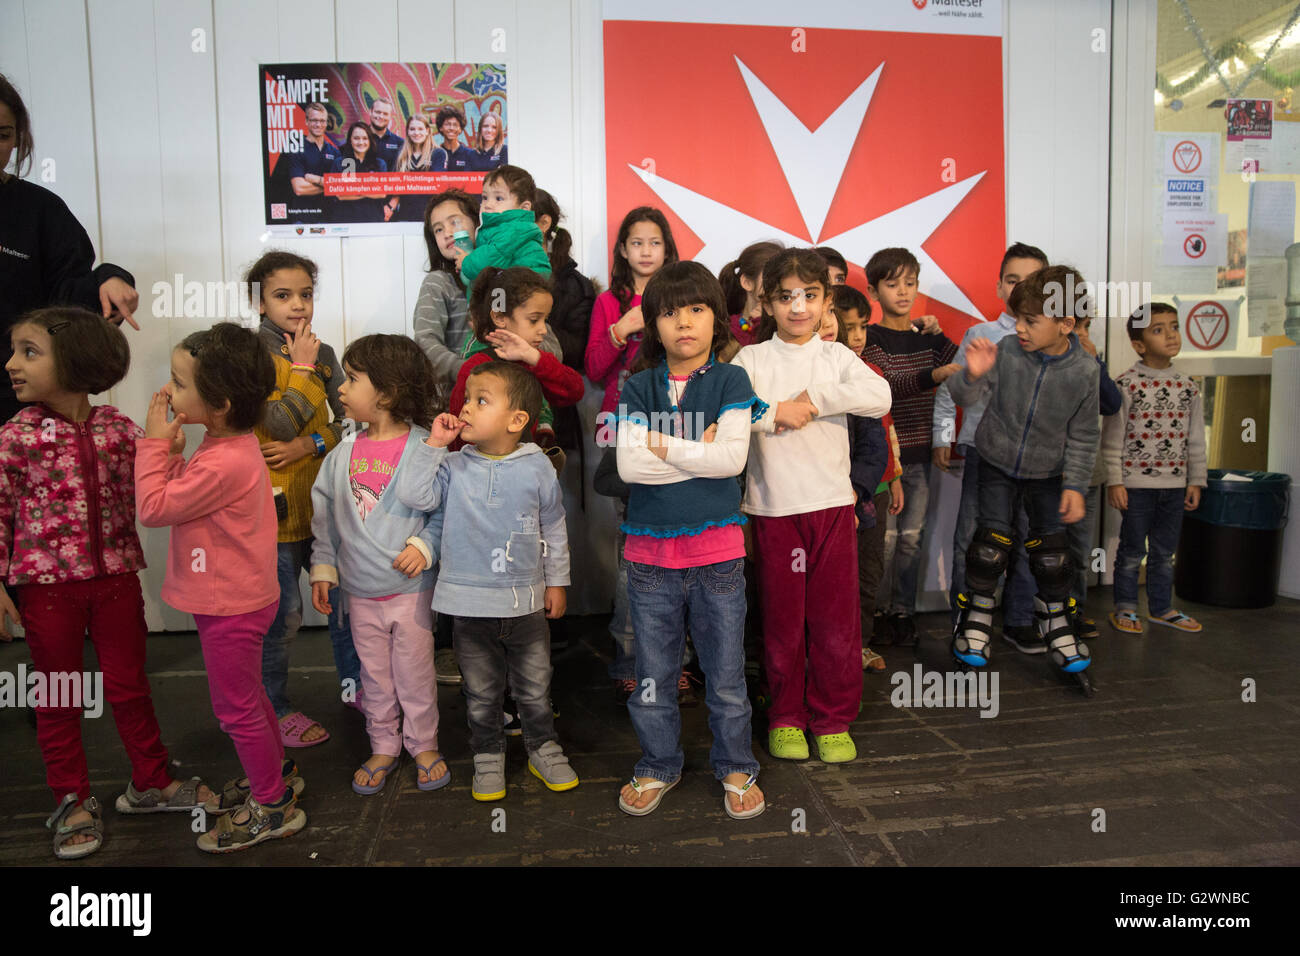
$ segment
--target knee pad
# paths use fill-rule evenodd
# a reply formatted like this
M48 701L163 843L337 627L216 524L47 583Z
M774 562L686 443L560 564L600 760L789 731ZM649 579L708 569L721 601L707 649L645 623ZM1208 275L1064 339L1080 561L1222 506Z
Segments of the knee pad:
M1027 540L1025 546L1029 556L1030 568L1041 593L1047 601L1065 601L1069 596L1074 574L1074 563L1069 550L1066 532L1054 532L1049 534Z
M965 573L967 590L974 594L994 595L999 580L1007 568L1010 552L1013 546L1013 539L1006 533L983 527L977 530L966 553Z

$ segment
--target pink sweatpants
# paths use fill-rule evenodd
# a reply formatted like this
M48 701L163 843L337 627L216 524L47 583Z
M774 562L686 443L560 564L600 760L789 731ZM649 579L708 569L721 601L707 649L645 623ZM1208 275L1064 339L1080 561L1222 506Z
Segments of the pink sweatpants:
M773 699L768 711L769 728L796 727L820 736L845 732L858 714L862 694L861 639L856 538L853 507L848 505L801 514L777 517L751 516L756 550L765 668Z
M347 595L352 637L361 665L362 702L373 754L398 756L403 744L410 755L437 750L438 716L432 628L431 591L421 591L379 600Z
M279 597L258 611L228 617L194 614L207 672L213 709L222 729L233 741L242 767L249 780L253 797L262 804L279 802L284 792L282 769L284 753L277 719L262 682L262 639L275 616Z

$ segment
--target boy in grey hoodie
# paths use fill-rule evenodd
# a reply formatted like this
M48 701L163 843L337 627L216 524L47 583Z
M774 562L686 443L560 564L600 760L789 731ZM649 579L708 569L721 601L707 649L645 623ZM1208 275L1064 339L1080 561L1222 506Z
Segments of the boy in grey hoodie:
M515 363L495 361L477 367L467 381L466 401L459 417L443 414L434 419L429 440L412 451L415 466L397 473L397 498L407 507L443 513L440 571L433 598L434 611L455 617L453 640L465 688L475 770L471 794L478 801L498 800L506 796L504 727L500 716L507 682L518 706L530 771L554 792L573 789L579 782L556 738L550 699L551 672L547 619L564 615L569 568L565 514L555 470L537 444L520 441L540 411L542 395L538 380ZM461 451L448 453L446 449L458 436L468 444Z
M996 343L983 338L968 344L965 372L951 376L947 384L954 400L964 406L988 400L974 439L980 456L978 526L967 553L966 578L968 593L959 595L962 616L954 631L951 650L959 661L978 668L987 665L995 593L1013 545L1013 510L1016 497L1022 497L1030 526L1026 547L1038 591L1034 601L1039 628L1054 664L1064 672L1076 674L1087 691L1087 679L1080 674L1092 662L1087 646L1077 637L1070 591L1073 577L1072 560L1063 526L1084 518L1086 493L1098 449L1099 368L1097 362L1081 348L1073 331L1077 321L1090 317L1086 283L1077 271L1059 265L1038 270L1017 284L1007 303L1016 321L1016 334Z

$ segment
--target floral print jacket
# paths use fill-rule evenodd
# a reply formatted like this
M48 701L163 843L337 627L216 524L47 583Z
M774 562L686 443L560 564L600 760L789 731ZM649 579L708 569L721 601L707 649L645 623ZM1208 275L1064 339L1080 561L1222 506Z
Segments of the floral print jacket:
M136 571L146 566L137 532L134 487L135 445L143 430L113 406L94 406L86 422L71 422L43 405L27 406L0 428L0 579L9 585L62 583Z

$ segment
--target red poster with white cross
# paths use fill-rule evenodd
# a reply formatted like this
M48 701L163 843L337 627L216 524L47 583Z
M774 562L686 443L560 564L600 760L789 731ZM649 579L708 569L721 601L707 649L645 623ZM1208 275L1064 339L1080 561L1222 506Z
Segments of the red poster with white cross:
M865 289L862 267L875 250L905 246L920 260L919 290L928 300L915 303L912 314L934 313L957 341L970 323L1002 311L994 292L1005 236L1001 4L966 6L895 0L886 12L848 10L823 26L800 9L801 27L790 27L792 11L759 1L730 23L712 7L670 2L647 9L619 0L606 0L604 31L607 217L611 248L624 213L643 204L665 212L682 259L698 259L715 272L751 242L772 238L786 245L834 247L850 262L850 283Z

